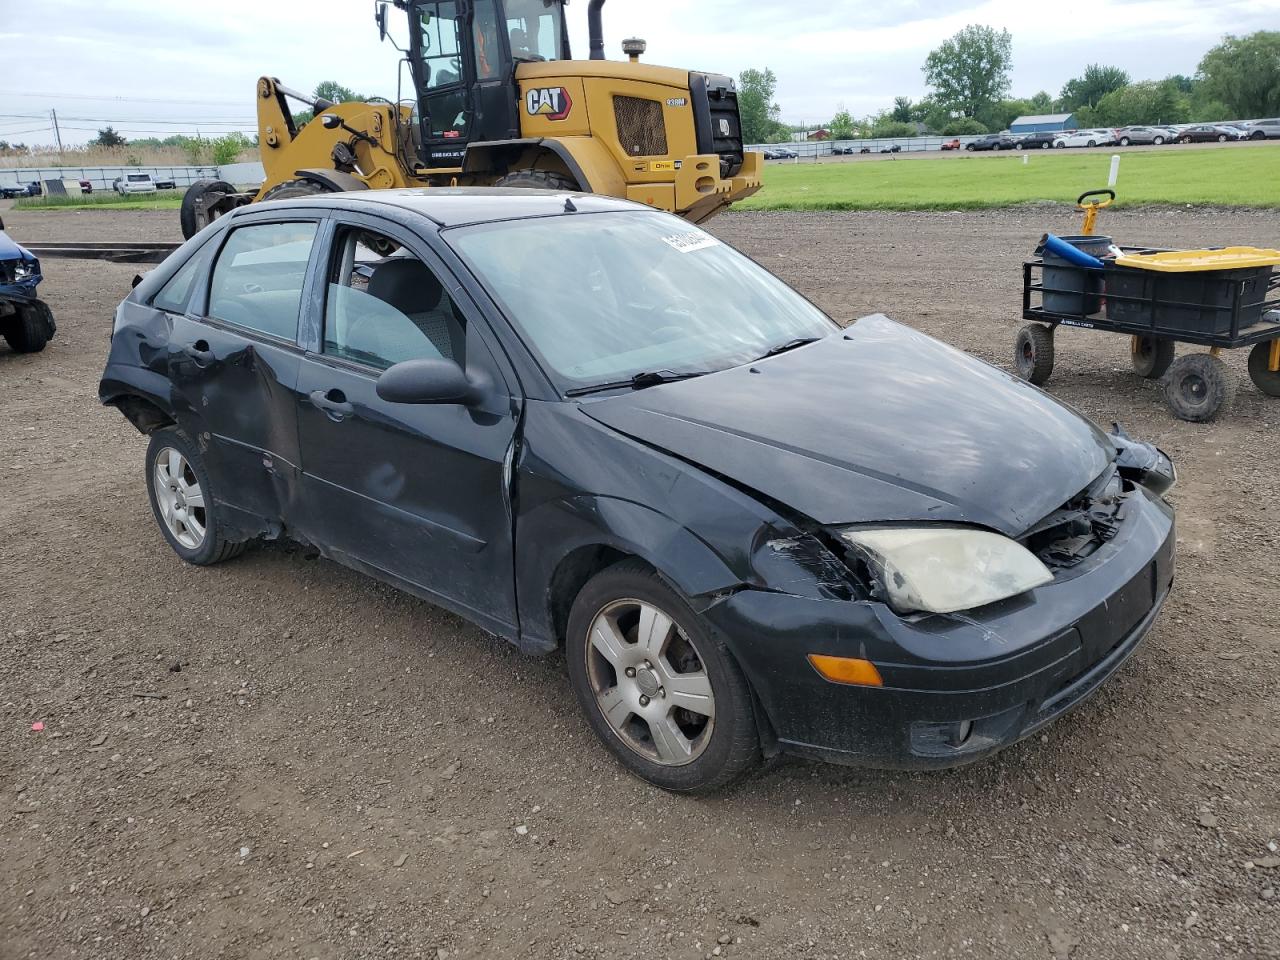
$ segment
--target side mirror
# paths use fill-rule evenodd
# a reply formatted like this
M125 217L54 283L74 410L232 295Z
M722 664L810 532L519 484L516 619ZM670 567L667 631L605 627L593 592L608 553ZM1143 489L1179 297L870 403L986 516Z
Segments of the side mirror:
M385 41L388 29L387 22L387 5L380 3L376 5L375 18L378 28L380 41Z
M323 127L326 129L334 129L339 127L342 122L341 118L332 114L323 114L320 119Z
M456 362L444 359L416 359L396 364L384 372L376 382L376 393L380 398L389 402L411 404L455 403L468 405L480 399L483 391L483 382L469 376Z

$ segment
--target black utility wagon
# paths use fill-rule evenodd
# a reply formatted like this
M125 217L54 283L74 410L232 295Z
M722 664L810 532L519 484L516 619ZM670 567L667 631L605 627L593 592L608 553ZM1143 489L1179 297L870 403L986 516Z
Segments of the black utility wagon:
M118 309L100 396L149 436L144 477L160 531L183 560L202 565L233 558L256 538L291 537L342 563L452 610L534 654L564 648L574 693L595 733L632 772L671 790L713 789L779 750L844 762L917 768L973 761L1025 736L1087 698L1129 656L1155 619L1173 578L1173 512L1161 495L1174 481L1171 463L1154 448L1099 429L1031 385L878 314L842 327L750 259L690 223L633 203L563 192L434 189L343 194L251 205L217 220L141 281Z

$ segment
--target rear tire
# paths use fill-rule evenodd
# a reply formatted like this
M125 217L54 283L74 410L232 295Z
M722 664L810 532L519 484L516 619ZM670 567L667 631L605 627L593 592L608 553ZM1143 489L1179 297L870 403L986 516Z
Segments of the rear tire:
M15 312L12 316L0 322L0 328L6 341L16 353L36 353L44 349L52 335L52 323L45 318L48 308L42 304L38 307L31 304L17 304Z
M1272 397L1280 397L1280 371L1272 371L1268 370L1271 343L1267 342L1262 342L1254 345L1250 352L1248 359L1248 371L1251 379L1261 392Z
M507 173L494 183L494 187L509 187L552 190L562 192L580 192L581 188L573 178L561 173L542 170L519 170Z
M1163 145L1165 142L1165 138L1157 136L1153 140L1153 145Z
M210 484L208 474L195 444L176 426L152 432L146 455L145 480L154 517L168 543L181 559L194 565L211 565L240 555L247 547L247 541L228 539Z
M1041 148L1043 149L1047 149L1051 148L1052 144L1049 142L1045 142L1041 144Z
M1221 359L1208 353L1197 353L1183 356L1175 361L1170 368L1165 390L1168 406L1179 419L1191 422L1208 422L1216 418L1223 408L1229 406L1234 396L1236 382Z
M1037 386L1044 385L1050 378L1053 370L1055 349L1053 328L1037 323L1024 325L1019 331L1015 343L1014 358L1015 368L1018 376Z
M1174 361L1176 345L1172 340L1159 340L1149 337L1138 336L1137 350L1131 352L1131 362L1136 373L1147 379L1159 379L1166 373Z
M627 560L605 569L587 582L574 601L567 624L566 651L570 681L589 725L614 755L630 772L654 785L676 792L699 793L721 789L759 764L761 754L750 685L729 652L684 599L653 570L639 561Z
M208 193L215 192L225 195L235 193L235 188L225 181L213 179L202 179L191 184L184 194L181 203L179 218L184 239L190 239L217 216L202 222L202 218L198 217L196 209L196 201Z

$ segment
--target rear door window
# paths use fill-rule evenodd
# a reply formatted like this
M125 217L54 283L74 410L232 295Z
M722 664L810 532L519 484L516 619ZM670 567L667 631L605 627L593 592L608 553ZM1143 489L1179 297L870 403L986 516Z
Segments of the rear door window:
M210 283L208 315L212 318L291 342L296 339L301 298L317 228L316 222L287 222L249 225L234 229L219 254Z

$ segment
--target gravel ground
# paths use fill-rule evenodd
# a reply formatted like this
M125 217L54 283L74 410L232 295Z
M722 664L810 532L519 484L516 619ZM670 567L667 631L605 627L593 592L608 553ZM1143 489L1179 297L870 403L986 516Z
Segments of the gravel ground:
M76 958L652 957L849 958L953 957L1106 958L1280 957L1279 637L1275 625L1280 406L1243 382L1233 408L1211 426L1174 421L1157 386L1133 376L1124 339L1064 329L1051 391L1100 422L1114 420L1166 449L1179 463L1179 580L1159 624L1125 669L1088 704L1034 738L976 766L936 774L879 773L785 760L718 798L670 797L622 774L578 717L560 656L533 661L450 615L287 545L264 546L225 566L199 570L179 563L153 526L142 481L143 438L95 397L113 306L128 288L131 266L50 260L43 289L60 323L46 353L19 357L0 347L0 875L0 960ZM1075 212L1051 206L984 214L733 214L712 225L842 320L878 310L1004 365L1018 321L1019 262L1043 231L1075 232ZM1280 245L1275 213L1168 210L1103 214L1102 227L1127 242ZM176 239L176 213L3 211L15 239ZM1243 375L1243 351L1228 362Z

